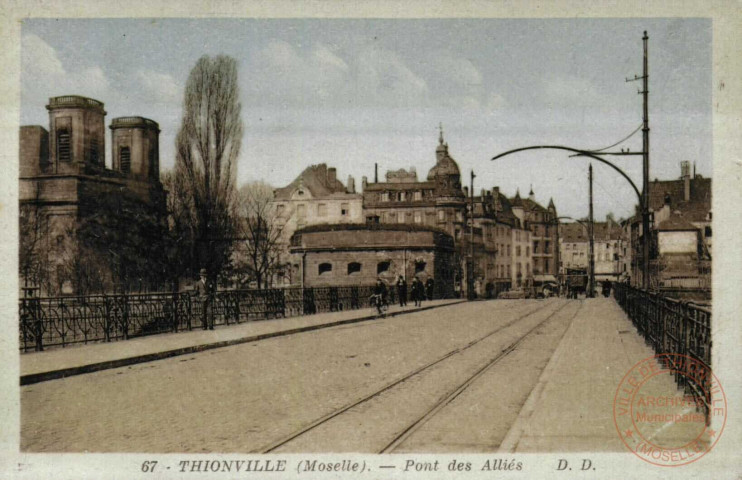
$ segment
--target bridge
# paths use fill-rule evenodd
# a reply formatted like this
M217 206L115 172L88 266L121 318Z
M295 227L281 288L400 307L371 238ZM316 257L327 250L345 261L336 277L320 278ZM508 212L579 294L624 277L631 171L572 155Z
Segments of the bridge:
M710 363L709 311L663 300L620 285L614 297L571 300L560 298L474 301L444 300L424 302L422 308L394 306L383 316L364 308L218 326L214 331L199 330L140 337L118 342L84 344L21 354L21 450L28 452L353 452L376 453L431 452L509 452L626 451L636 433L620 424L620 386L635 366L658 352L682 353L703 365ZM661 415L686 415L688 422L646 422L640 433L654 444L670 448L697 439L707 447L714 443L704 386L672 373L665 373L644 384L644 397L695 399L694 409L682 401L662 404ZM655 405L643 418L659 418ZM662 358L649 363L662 371Z

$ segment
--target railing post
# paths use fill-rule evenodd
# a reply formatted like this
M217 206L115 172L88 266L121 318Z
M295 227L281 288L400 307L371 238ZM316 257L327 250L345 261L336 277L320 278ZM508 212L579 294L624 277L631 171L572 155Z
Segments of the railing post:
M104 293L103 296L103 300L105 308L104 309L104 342L111 342L110 335L111 319L110 319L112 307L111 309L111 297L110 297Z
M172 330L174 333L178 331L179 317L179 293L174 291L171 297L172 305L173 318L172 325Z

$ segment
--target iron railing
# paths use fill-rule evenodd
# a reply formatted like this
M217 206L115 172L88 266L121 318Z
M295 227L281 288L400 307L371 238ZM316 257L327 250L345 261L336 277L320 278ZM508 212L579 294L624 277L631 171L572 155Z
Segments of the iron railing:
M93 342L107 342L154 334L183 331L201 327L204 303L193 297L192 292L175 293L155 293L46 297L36 297L29 294L20 299L20 348L21 352L40 351L46 348ZM228 325L250 321L365 308L371 306L370 301L374 286L362 286L268 289L262 290L225 290L216 292L206 306L215 325ZM396 288L390 286L388 298L390 303L398 302Z
M711 329L711 309L703 306L666 297L656 293L651 293L623 284L615 283L615 299L628 316L646 341L674 373L675 383L687 393L703 400L707 417L711 403L711 390L708 385L699 383L699 376L685 374L679 359L688 358L703 365L708 374L704 380L709 381L711 376L711 350L712 346Z

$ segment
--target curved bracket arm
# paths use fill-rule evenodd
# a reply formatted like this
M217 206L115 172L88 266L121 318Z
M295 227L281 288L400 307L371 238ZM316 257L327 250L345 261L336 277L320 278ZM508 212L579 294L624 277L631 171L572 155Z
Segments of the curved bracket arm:
M605 164L611 167L624 177L630 184L636 193L639 200L639 204L643 206L643 199L639 190L630 177L617 166L605 159L600 157L593 153L587 151L575 149L569 147L559 146L532 146L528 147L524 147L512 150L500 154L490 159L493 161L510 154L528 150L547 149L553 149L569 151L578 154L575 156L583 156L592 158Z

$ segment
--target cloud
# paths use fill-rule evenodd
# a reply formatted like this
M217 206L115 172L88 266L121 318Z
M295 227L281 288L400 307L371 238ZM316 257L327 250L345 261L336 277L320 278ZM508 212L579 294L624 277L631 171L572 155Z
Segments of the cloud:
M57 55L56 50L35 34L28 34L23 36L22 67L24 73L29 75L58 76L62 76L66 73Z
M172 104L179 104L183 97L183 86L178 83L171 75L157 72L150 70L138 70L135 75L135 80L141 88L141 92L144 99L157 103Z
M308 50L302 50L282 40L272 39L256 56L256 66L248 73L247 92L258 100L267 98L278 99L285 103L302 104L309 104L326 101L348 87L349 65L328 46L318 43Z
M23 97L33 101L52 96L68 94L77 94L104 99L110 94L110 83L104 71L98 66L91 66L69 71L64 66L58 55L56 50L35 34L27 34L22 37L22 83Z
M428 95L429 89L426 81L411 70L395 52L375 47L371 47L362 51L358 58L357 77L358 93L375 96L376 101L401 105L417 103Z

